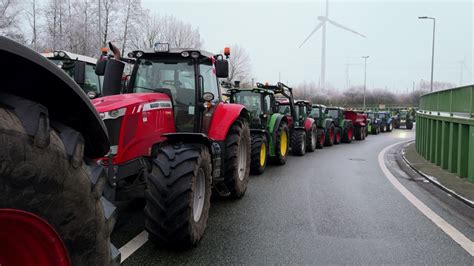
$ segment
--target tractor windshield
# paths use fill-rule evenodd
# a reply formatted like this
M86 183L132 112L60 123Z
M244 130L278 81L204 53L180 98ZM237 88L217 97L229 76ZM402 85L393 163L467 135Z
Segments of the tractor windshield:
M379 118L384 119L388 116L384 113L379 113Z
M84 84L79 84L85 93L92 91L98 94L102 93L101 92L101 87L103 79L102 75L100 77L95 74L95 66L92 64L86 63L85 72L85 77ZM75 60L65 59L57 59L49 58L49 60L55 64L68 74L72 78L74 78L75 68Z
M373 119L371 120L375 119L375 113L368 113L368 118Z
M252 117L256 117L262 114L262 107L261 98L262 100L261 94L250 91L240 91L235 94L234 99L234 103L238 103L244 105L250 112Z
M339 110L335 109L327 109L327 112L328 116L334 119L335 119L339 117Z
M195 65L189 60L163 59L141 59L137 61L133 75L131 80L132 84L132 91L138 93L150 93L157 92L161 89L168 89L172 96L172 98L177 129L182 132L194 132L195 117L195 94L196 90L195 81Z
M278 112L284 115L291 115L290 105L284 104L280 104L278 108Z
M312 107L311 111L310 116L314 118L319 118L320 114L320 107Z
M403 110L401 111L400 112L401 117L402 116L406 116L407 115L407 111Z

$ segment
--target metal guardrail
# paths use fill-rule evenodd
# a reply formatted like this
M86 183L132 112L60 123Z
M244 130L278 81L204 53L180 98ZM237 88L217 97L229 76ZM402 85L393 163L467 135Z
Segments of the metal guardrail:
M474 183L474 85L467 86L429 93L421 96L420 101L420 108L417 112L416 139L416 148L418 153L428 160L444 169L456 174L463 178L467 178L470 182Z

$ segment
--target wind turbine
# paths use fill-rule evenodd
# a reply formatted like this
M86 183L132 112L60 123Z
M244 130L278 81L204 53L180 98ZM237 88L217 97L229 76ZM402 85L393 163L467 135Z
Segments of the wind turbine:
M300 48L309 40L311 36L315 33L321 28L322 28L322 43L321 54L322 52L321 61L321 76L320 78L321 82L321 86L324 88L326 84L325 82L326 48L326 23L329 23L335 26L365 38L366 36L353 30L334 21L330 19L329 18L329 13L328 0L326 0L326 15L324 16L318 16L318 20L322 21L313 29L313 30L301 44L299 47Z

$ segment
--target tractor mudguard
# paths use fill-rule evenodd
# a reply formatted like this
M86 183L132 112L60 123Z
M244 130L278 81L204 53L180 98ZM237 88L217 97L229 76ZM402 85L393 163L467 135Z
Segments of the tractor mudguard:
M334 121L331 119L330 118L326 118L325 120L324 118L323 127L326 131L331 125Z
M270 155L273 156L275 155L275 147L276 137L277 131L282 120L286 121L287 123L285 116L281 114L277 113L273 113L268 121L267 126L270 138L268 139Z
M312 127L315 122L314 119L308 117L308 119L307 117L304 121L304 127L307 132L311 131Z
M249 114L247 110L244 106L239 104L225 103L220 103L217 107L212 118L209 129L208 133L208 137L213 140L218 141L224 141L226 138L229 129L239 116L243 116L248 122L249 118Z
M43 56L28 48L5 37L0 36L0 67L2 70L2 74L5 78L1 87L0 91L5 93L10 94L36 102L44 106L48 109L49 115L58 121L82 133L85 141L85 155L91 158L95 158L105 155L109 150L109 142L107 132L105 126L84 92L67 74Z

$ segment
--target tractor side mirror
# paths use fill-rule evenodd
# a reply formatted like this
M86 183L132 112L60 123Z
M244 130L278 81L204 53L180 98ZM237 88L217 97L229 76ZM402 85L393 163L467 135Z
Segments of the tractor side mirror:
M95 70L95 74L99 76L104 76L105 72L105 70L107 63L108 60L106 59L99 59L96 64Z
M103 72L104 79L103 82L102 95L104 96L120 94L122 87L122 76L125 65L123 62L112 59L104 60L98 63L102 64L103 61L104 66L99 66L104 69L98 69ZM97 71L98 67L96 67L96 75Z
M77 61L75 62L74 75L74 80L77 84L81 85L85 83L85 73L86 63L84 62Z
M223 59L220 59L215 61L216 76L219 78L224 78L228 77L229 73L229 65L227 60Z

